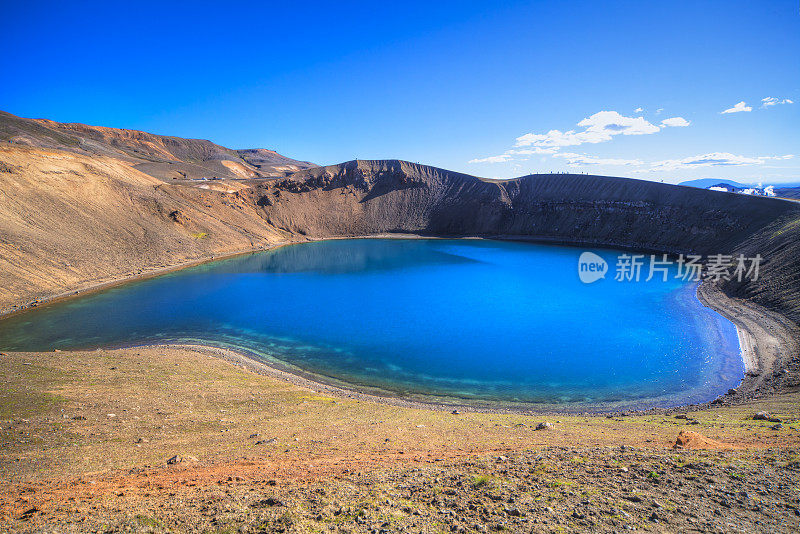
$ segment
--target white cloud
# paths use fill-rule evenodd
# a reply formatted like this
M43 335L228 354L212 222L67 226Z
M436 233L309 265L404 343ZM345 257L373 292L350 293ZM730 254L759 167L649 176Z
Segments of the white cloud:
M748 112L752 111L752 107L746 105L746 101L742 101L731 107L719 113L724 114L743 112Z
M704 167L713 167L757 165L762 165L769 160L789 160L796 156L791 154L779 156L765 156L749 157L722 152L712 153L694 156L681 159L672 159L653 162L648 164L648 168L637 169L629 171L631 173L647 173L661 171L670 171L690 169Z
M530 146L532 145L542 147L558 147L578 145L589 142L595 143L605 140L601 139L592 140L592 136L586 136L573 130L563 132L559 130L551 130L545 134L540 134L528 133L516 138L515 146L520 147Z
M687 120L682 117L674 117L666 119L661 121L661 127L685 127L690 125L690 121Z
M659 131L659 127L650 123L641 117L626 117L615 111L601 111L580 121L577 125L583 127L583 131L568 130L570 131L551 130L544 134L529 133L516 138L515 147L535 146L540 147L556 147L575 146L587 143L597 143L609 141L616 135L642 135L655 133Z
M731 166L754 165L763 164L765 158L751 158L730 153L719 152L715 152L681 159L675 159L659 161L653 163L651 169L655 171L671 171L681 169L686 169L715 166Z
M513 149L508 150L504 153L499 155L472 159L467 163L502 163L510 161L516 157L514 156L525 156L537 154L554 154L558 149L558 147L552 147L548 148L540 147L531 147L533 148Z
M501 163L509 160L513 157L508 154L501 154L503 155L491 156L483 158L478 158L470 160L468 163Z
M663 109L664 108L658 108L655 113L658 115L660 115L662 113Z
M773 97L767 97L762 99L762 108L765 108L781 104L793 104L794 102L788 98L782 99L783 100Z
M540 147L536 146L536 147L520 149L512 149L505 152L505 154L523 155L542 154L553 154L560 148L556 147L548 147L550 148Z
M627 117L622 115L615 111L601 111L581 121L577 125L587 128L587 131L608 133L611 135L623 134L621 135L636 135L651 134L659 131L660 128L650 123L641 117Z
M571 166L594 165L604 165L629 166L642 165L644 162L640 160L634 160L610 158L597 158L590 156L574 153L558 153L553 155L554 158L563 158L567 160L567 164Z
M528 133L516 138L514 147L498 155L472 159L467 163L503 163L528 160L530 155L547 155L566 159L568 165L624 165L631 166L646 165L643 161L636 159L602 158L574 153L559 153L562 148L610 141L616 136L650 135L658 132L667 127L686 127L692 123L682 117L673 117L662 120L660 125L653 124L640 116L626 116L614 111L601 111L579 121L577 126L583 129L573 129L565 131L553 129L545 133ZM643 108L637 108L636 112L641 112ZM541 158L544 163L545 158Z
M766 160L787 160L791 159L795 156L791 154L786 154L788 155L778 156L765 156L759 157L759 159Z
M634 110L635 113L641 113L643 112L643 108L639 107Z

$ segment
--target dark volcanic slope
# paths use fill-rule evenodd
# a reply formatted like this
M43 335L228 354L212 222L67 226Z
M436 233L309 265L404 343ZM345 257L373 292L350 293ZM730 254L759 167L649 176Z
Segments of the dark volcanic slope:
M132 163L136 169L163 180L178 179L209 178L215 177L233 179L285 176L289 173L312 167L312 163L293 160L267 149L252 149L238 152L205 140L156 135L141 131L91 126L74 123L63 123L42 119L24 119L5 112L0 112L0 140L40 148L67 150L92 156L108 156Z
M800 217L795 210L782 216L765 228L748 237L736 248L735 253L750 257L760 254L764 259L759 279L754 282L740 283L731 281L724 285L726 292L731 295L752 300L772 309L778 310L789 317L796 323L800 324Z
M506 181L491 181L427 166L394 160L390 161L353 161L338 165L314 168L258 187L259 200L272 223L289 232L321 237L389 232L415 232L440 235L520 236L567 242L607 244L671 252L697 252L706 254L730 251L747 237L771 223L783 214L796 213L800 206L774 199L734 195L632 179L582 175L534 175Z
M238 150L237 153L248 163L263 172L273 176L284 176L302 170L308 169L316 166L315 164L305 161L300 161L289 158L268 149L260 149L248 149Z

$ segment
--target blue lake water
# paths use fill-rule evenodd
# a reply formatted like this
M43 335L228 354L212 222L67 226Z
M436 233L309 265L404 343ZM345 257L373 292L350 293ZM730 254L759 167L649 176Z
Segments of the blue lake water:
M0 321L0 350L38 351L132 345L157 342L203 342L244 349L251 354L325 381L351 384L413 398L432 395L448 398L587 406L609 403L616 406L663 406L707 401L736 386L744 373L734 325L696 300L694 284L674 279L618 283L611 275L590 285L579 281L577 263L582 249L525 243L470 240L431 240L363 239L315 242L214 262L49 305ZM614 269L618 251L593 249Z

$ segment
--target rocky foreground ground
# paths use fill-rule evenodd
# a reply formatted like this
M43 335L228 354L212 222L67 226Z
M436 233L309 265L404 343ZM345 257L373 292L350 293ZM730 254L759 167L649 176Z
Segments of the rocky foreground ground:
M0 488L0 532L414 532L535 531L796 532L800 527L800 424L798 394L795 390L740 406L712 406L697 411L605 417L576 415L544 416L492 413L460 413L383 405L357 399L337 398L237 367L197 349L156 347L87 352L10 353L0 356Z
M754 454L684 451L657 452L622 446L585 449L581 448L551 447L498 456L484 456L444 462L349 469L319 478L259 478L258 464L199 466L190 459L162 468L132 469L122 477L85 477L76 483L71 496L45 514L32 506L8 523L8 531L155 532L487 532L620 531L624 530L708 532L796 532L800 526L800 458L796 451L766 450ZM97 499L94 491L106 495Z
M121 477L86 476L76 483L72 495L45 514L32 506L8 524L7 531L120 532L532 532L576 531L797 532L800 527L800 457L796 451L768 450L745 454L736 452L656 451L621 446L596 448L549 447L498 456L482 456L449 461L349 469L318 478L259 478L258 464L208 467L186 459L166 467L131 470ZM94 497L94 491L104 494L103 498Z

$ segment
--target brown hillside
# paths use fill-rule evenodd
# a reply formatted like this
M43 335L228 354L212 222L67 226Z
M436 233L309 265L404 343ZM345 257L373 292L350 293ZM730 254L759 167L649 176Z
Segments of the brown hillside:
M276 232L261 219L258 213L239 192L229 193L168 184L134 169L126 162L107 157L93 157L67 152L8 146L0 148L0 302L3 307L134 274L140 271L272 244L278 240Z
M236 179L276 177L314 166L308 162L297 161L265 149L254 149L239 151L226 148L206 140L192 139L158 135L140 131L86 125L75 123L61 123L44 119L25 119L0 111L0 140L40 148L66 150L90 156L108 156L132 163L138 170L163 180L175 180L209 178Z

